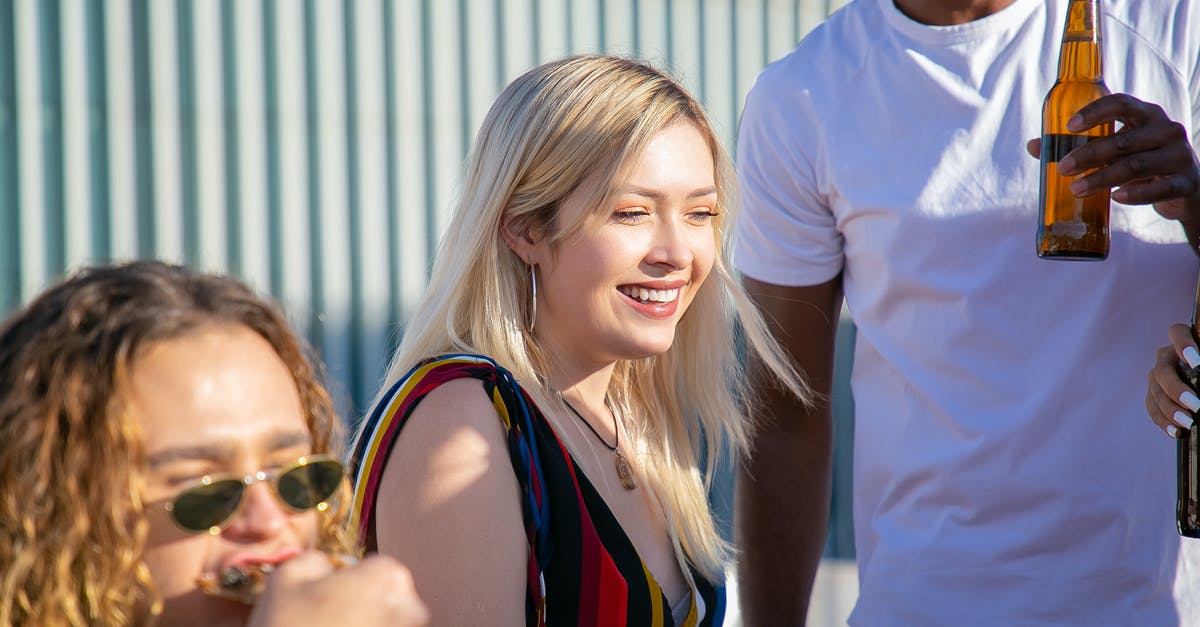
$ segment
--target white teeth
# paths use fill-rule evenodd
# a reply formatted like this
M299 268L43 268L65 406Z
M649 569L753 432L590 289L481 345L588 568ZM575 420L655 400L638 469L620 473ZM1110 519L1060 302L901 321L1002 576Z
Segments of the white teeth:
M648 289L630 286L620 288L623 293L632 298L644 302L655 302L664 303L674 301L678 296L679 290L678 288L667 290Z

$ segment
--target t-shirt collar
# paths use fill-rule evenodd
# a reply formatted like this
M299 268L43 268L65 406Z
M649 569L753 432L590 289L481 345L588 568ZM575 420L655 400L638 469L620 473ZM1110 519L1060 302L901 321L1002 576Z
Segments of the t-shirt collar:
M1010 5L991 15L968 23L948 26L936 26L920 23L907 16L896 7L893 0L878 0L881 9L890 26L903 34L926 43L948 45L980 40L1009 30L1023 23L1034 10L1041 6L1045 6L1046 0L1015 0Z

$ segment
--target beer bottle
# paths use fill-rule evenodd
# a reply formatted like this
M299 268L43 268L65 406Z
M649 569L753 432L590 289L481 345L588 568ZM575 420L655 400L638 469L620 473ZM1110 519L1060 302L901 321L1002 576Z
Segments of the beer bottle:
M1195 424L1191 429L1181 429L1176 442L1177 452L1177 525L1180 535L1196 538L1200 538L1200 424ZM1195 391L1200 391L1200 367L1190 368L1181 362L1179 366L1183 380ZM1191 318L1191 333L1194 341L1200 341L1200 286L1198 281L1196 301ZM1200 422L1200 412L1192 416Z
M1057 161L1092 138L1112 135L1113 123L1107 123L1077 134L1068 132L1065 124L1079 109L1110 92L1103 81L1099 0L1070 0L1061 43L1057 79L1044 100L1041 141L1039 217L1037 253L1041 258L1101 260L1106 258L1109 250L1109 217L1110 193L1108 189L1099 190L1083 198L1076 198L1068 186L1075 179L1058 174Z

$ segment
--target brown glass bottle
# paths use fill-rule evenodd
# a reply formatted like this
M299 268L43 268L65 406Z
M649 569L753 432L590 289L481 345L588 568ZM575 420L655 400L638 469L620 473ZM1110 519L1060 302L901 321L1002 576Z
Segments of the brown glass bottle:
M1189 429L1181 429L1176 443L1177 451L1177 527L1180 534L1187 537L1200 538L1200 423ZM1200 391L1200 368L1189 368L1185 363L1179 363L1179 368L1182 377L1193 390ZM1191 333L1195 341L1200 341L1200 281L1198 281L1196 301L1191 318ZM1200 422L1200 412L1193 414L1193 419Z
M1056 163L1072 150L1093 138L1113 134L1113 125L1109 123L1078 133L1069 133L1065 124L1079 109L1110 92L1103 81L1099 0L1072 0L1069 5L1061 44L1057 80L1044 100L1040 160L1041 171L1037 252L1040 258L1102 260L1108 256L1110 192L1107 188L1082 198L1075 197L1068 187L1075 178L1059 175Z

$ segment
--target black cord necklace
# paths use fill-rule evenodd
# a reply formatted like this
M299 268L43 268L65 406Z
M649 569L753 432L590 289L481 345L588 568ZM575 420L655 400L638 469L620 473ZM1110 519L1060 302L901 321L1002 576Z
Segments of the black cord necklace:
M629 463L619 450L619 427L615 413L610 412L613 416L615 439L615 444L609 445L595 429L566 399L562 398L563 402L572 413L588 428L603 445L615 454L615 465L617 473L623 487L627 490L633 490L637 487L632 469Z

